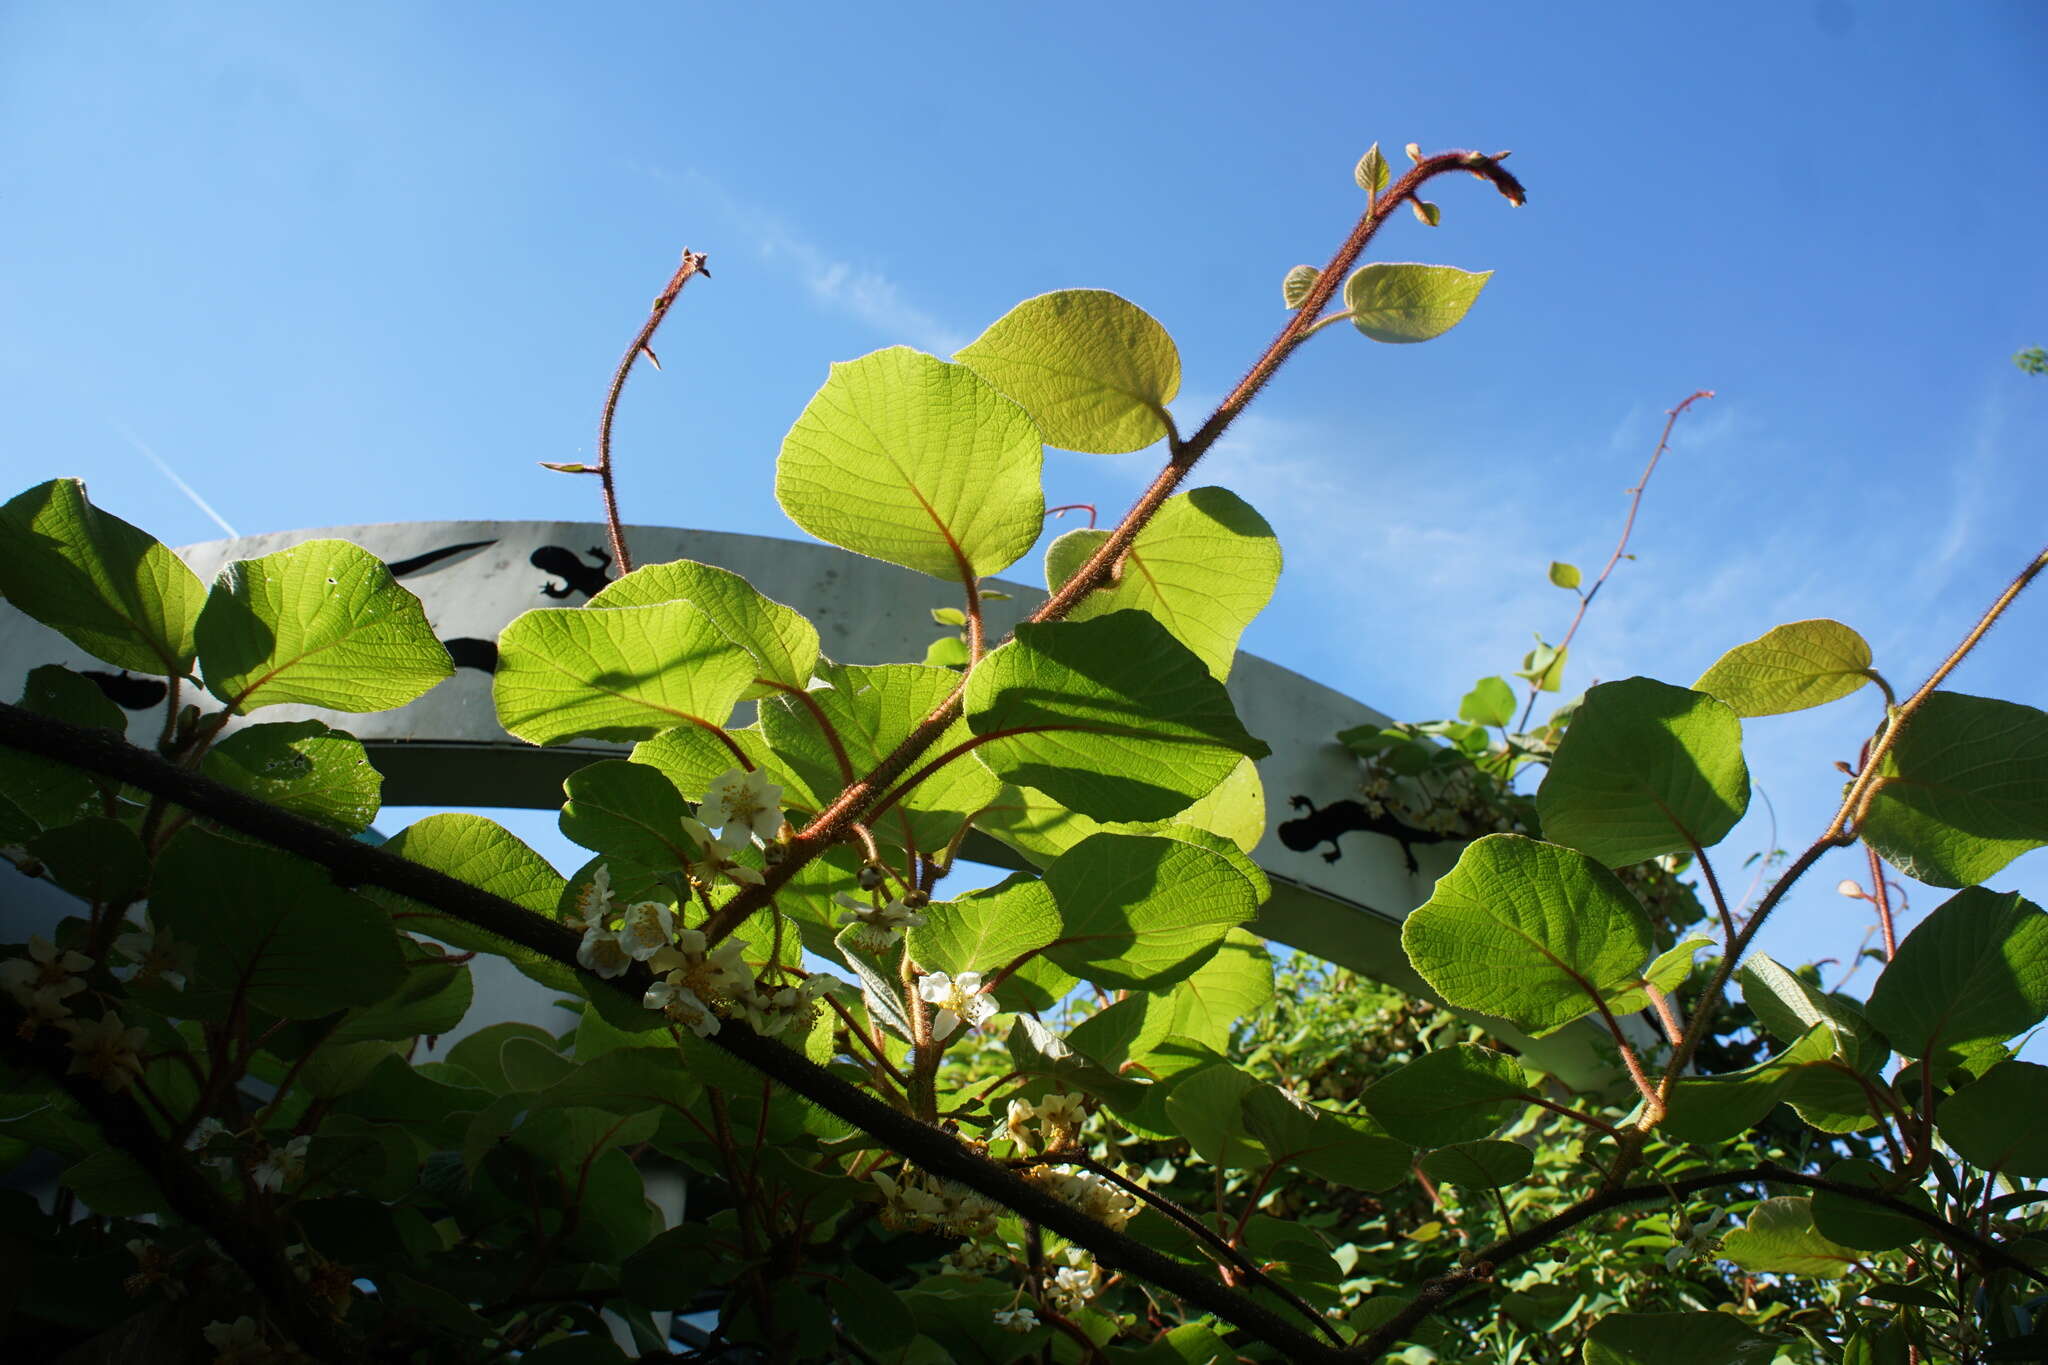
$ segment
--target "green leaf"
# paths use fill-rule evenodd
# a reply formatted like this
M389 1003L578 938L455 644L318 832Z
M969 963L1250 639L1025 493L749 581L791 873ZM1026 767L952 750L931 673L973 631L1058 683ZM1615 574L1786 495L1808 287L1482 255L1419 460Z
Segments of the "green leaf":
M1051 943L1060 933L1061 921L1051 891L1042 879L1017 873L995 886L969 892L953 900L934 902L921 911L925 923L906 931L912 959L927 972L944 972L951 976L970 971L986 976L1027 952Z
M1569 651L1540 642L1537 647L1525 656L1523 669L1513 675L1535 683L1540 691L1555 692L1561 689L1563 672Z
M1849 1196L1829 1191L1817 1191L1812 1198L1812 1215L1816 1229L1824 1236L1840 1244L1861 1251L1885 1251L1899 1248L1931 1236L1928 1226L1902 1214ZM1879 1191L1932 1213L1932 1203L1921 1189L1909 1184L1899 1189L1886 1189L1891 1180L1883 1169L1868 1160L1837 1161L1824 1172L1825 1178L1846 1185Z
M409 1041L418 1036L436 1036L452 1031L465 1016L473 1000L474 986L468 966L443 960L441 952L407 939L400 940L407 967L398 989L377 1003L351 1012L328 1037L328 1047L367 1041Z
M1517 835L1488 835L1467 847L1452 871L1439 880L1429 901L1406 917L1401 940L1410 962L1447 1003L1502 1018L1536 1034L1547 1033L1597 1009L1597 999L1635 986L1652 943L1651 928L1641 908L1611 872L1583 853Z
M1581 573L1577 567L1569 563L1552 561L1548 570L1549 581L1555 586L1570 590L1576 590L1581 582Z
M1783 1044L1803 1038L1815 1025L1826 1024L1834 1041L1834 1053L1855 1070L1874 1075L1889 1055L1889 1049L1852 1001L1820 990L1760 952L1749 957L1737 974L1744 1000L1763 1027Z
M608 584L586 604L592 608L654 606L675 601L686 601L710 618L719 631L751 657L759 680L744 694L748 699L769 695L779 689L768 684L800 689L808 686L819 657L818 630L797 610L763 596L738 574L710 565L683 560L640 567Z
M1146 312L1117 295L1103 290L1077 289L1044 294L1020 303L954 357L1022 406L1039 427L1047 444L1073 451L1108 454L1141 450L1169 434L1172 428L1164 406L1177 395L1181 369L1177 349L1164 328Z
M1762 1201L1749 1212L1745 1226L1725 1236L1718 1255L1753 1273L1794 1274L1833 1278L1846 1274L1861 1258L1859 1253L1828 1239L1814 1227L1810 1198L1774 1197Z
M2015 893L1999 893L1975 887L1962 891L1934 911L1907 935L1875 984L1863 1012L1898 1052L1907 1057L1938 1059L1979 1041L2002 1042L2028 1029L2048 1014L2048 914Z
M1280 548L1267 521L1227 489L1207 487L1170 497L1139 533L1113 580L1082 599L1065 619L1072 621L1089 620L1131 607L1148 612L1202 659L1217 679L1227 678L1243 630L1269 602L1282 567ZM1060 537L1047 551L1047 583L1056 591L1110 534L1104 530L1083 527Z
M198 616L195 637L208 691L237 714L281 703L297 703L354 713L384 710L408 704L454 673L454 665L428 622L418 597L397 583L382 561L365 549L340 540L313 540L260 558L233 562L221 571Z
M399 940L386 913L365 900L338 888L322 868L279 851L216 836L192 826L178 833L158 858L149 904L153 921L196 948L197 964L182 999L194 1018L220 1019L238 992L254 1007L287 1019L311 1019L349 1006L374 1004L398 988L404 969Z
M1101 820L1152 820L1173 815L1218 786L1237 765L1239 755L1263 759L1271 750L1246 733L1222 684L1151 615L1125 610L1092 620L1018 626L1015 639L990 653L969 677L965 717L974 734L991 739L975 755L1004 780L1036 788L1082 813Z
M1391 173L1390 168L1376 141L1361 158L1354 170L1354 181L1371 196L1375 197L1390 184Z
M1166 821L1101 822L1075 812L1044 793L1028 788L1007 786L977 820L976 828L1004 842L1042 867L1083 839L1100 832L1159 833L1174 837L1177 831L1197 830L1223 839L1247 852L1258 844L1265 832L1265 796L1254 762L1243 758L1216 789Z
M92 506L79 479L57 479L31 488L0 507L0 537L7 549L0 557L0 594L27 615L57 631L95 657L121 668L149 674L180 676L190 673L195 653L194 630L205 589L193 572L164 545L125 521Z
M1466 1188L1496 1189L1518 1182L1533 1172L1534 1154L1526 1145L1492 1138L1442 1147L1424 1156L1420 1163L1423 1173L1438 1182Z
M1825 1062L1833 1054L1834 1040L1827 1025L1817 1025L1779 1055L1736 1072L1708 1077L1689 1077L1679 1080L1673 1090L1660 1131L1682 1141L1706 1145L1718 1144L1761 1122L1784 1095L1801 1068Z
M1472 1044L1457 1044L1423 1054L1382 1077L1365 1091L1360 1103L1391 1136L1417 1147L1432 1148L1487 1138L1506 1120L1523 1109L1533 1091L1521 1066L1505 1053Z
M1590 688L1557 750L1536 801L1546 837L1586 852L1612 868L1719 843L1742 816L1749 800L1749 778L1741 751L1741 723L1726 705L1706 695L1640 677Z
M814 689L807 694L839 736L855 774L870 772L958 687L960 676L950 671L908 663L870 667L834 667L826 671L833 685L828 689ZM900 838L897 810L925 818L912 821L919 845L928 849L941 848L957 829L961 819L997 798L1001 785L980 765L964 757L944 765L912 788L895 809L872 823L878 838ZM760 728L777 760L815 792L837 794L847 781L824 733L810 709L792 698L773 698L760 705ZM933 744L928 756L935 758L970 738L965 722L955 721Z
M683 830L679 821L695 814L664 772L647 764L611 759L592 763L573 772L563 784L568 799L558 816L561 833L576 843L603 855L620 857L655 871L679 870L701 855L701 850Z
M1155 990L1189 977L1214 954L1230 929L1254 917L1258 901L1251 883L1222 854L1182 841L1163 837L1098 834L1078 844L1047 869L1045 876L1063 922L1059 937L1045 952L1051 962L1083 979L1111 989Z
M1297 1101L1276 1086L1266 1085L1254 1088L1241 1099L1243 1129L1264 1147L1271 1162L1288 1164L1345 1188L1380 1191L1401 1182L1409 1173L1411 1154L1408 1145L1387 1136L1363 1116L1345 1115Z
M1766 1365L1777 1354L1775 1344L1751 1330L1732 1314L1716 1312L1611 1314L1596 1323L1587 1336L1583 1355L1584 1365L1749 1365Z
M688 602L676 601L653 606L530 610L512 621L500 636L499 666L492 685L499 719L508 731L533 744L548 745L579 737L624 741L643 739L680 724L721 727L753 684L756 660L727 637L710 616Z
M1653 986L1667 997L1671 995L1690 977L1695 955L1701 948L1711 946L1713 941L1705 936L1685 939L1658 956L1642 973L1638 983L1606 997L1610 1012L1619 1015L1651 1008L1651 1000L1643 985Z
M426 866L520 904L552 924L565 882L549 863L510 832L484 817L459 813L431 815L402 830L383 846L385 851ZM394 893L373 889L366 894L404 915L407 930L430 936L458 950L475 949L508 959L520 972L548 987L574 995L582 994L575 971L525 947Z
M1433 202L1411 197L1409 204L1416 217L1426 226L1435 227L1441 224L1441 208Z
M1882 760L1878 790L1858 832L1880 855L1913 878L1941 887L1958 888L1984 882L2021 854L2048 842L2048 714L2027 705L1938 691L1929 696Z
M1694 683L1694 689L1722 699L1741 717L1782 714L1819 706L1853 693L1868 682L1872 655L1867 642L1850 627L1829 619L1814 619L1778 626L1757 639L1729 650Z
M933 640L928 646L921 662L924 666L954 669L964 669L970 661L968 647L964 639L956 636L943 636Z
M1471 273L1451 267L1409 263L1373 263L1356 270L1345 283L1344 297L1355 327L1373 340L1390 343L1415 343L1433 339L1460 323L1493 272Z
M1937 1117L1943 1141L1973 1164L1984 1169L1995 1169L2008 1178L2033 1178L2048 1176L2048 1129L2040 1120L2048 1111L2048 1067L2016 1060L2000 1063L1941 1103Z
M933 622L939 626L962 627L967 623L965 613L959 608L949 607L931 608L930 613Z
M207 751L202 767L206 775L301 816L353 835L369 828L380 806L382 776L369 760L363 745L353 736L314 720L244 726L226 735Z
M1284 305L1289 311L1299 308L1320 278L1320 271L1315 267L1303 264L1291 268L1283 278L1282 287Z
M126 1153L112 1148L102 1148L64 1170L58 1177L58 1182L70 1190L96 1214L117 1219L169 1212L170 1208L155 1180Z
M1459 719L1482 726L1504 727L1512 723L1515 715L1515 695L1504 679L1496 676L1480 679L1460 702Z
M1261 938L1245 929L1231 928L1218 952L1165 996L1161 1033L1190 1037L1221 1052L1228 1048L1236 1023L1253 1018L1272 998L1274 988L1271 958Z
M721 734L689 724L669 729L634 746L629 761L659 768L689 802L702 802L712 781L740 765L727 739L738 745L755 767L769 770L777 783L783 786L783 805L813 809L814 795L790 774L773 753L758 726L727 729Z
M1229 1169L1257 1169L1274 1161L1273 1155L1246 1128L1242 1105L1246 1097L1257 1090L1267 1088L1263 1082L1237 1067L1224 1063L1196 1069L1178 1081L1164 1103L1167 1118L1198 1156L1213 1166Z
M805 531L831 544L956 583L994 574L1027 553L1042 531L1041 448L1038 430L1021 409L969 369L900 346L832 366L828 381L811 400L782 444L775 491L783 510Z
M116 904L142 898L151 880L151 857L137 834L126 823L106 818L91 818L47 830L27 841L27 852L45 864L46 875L56 884L82 900Z

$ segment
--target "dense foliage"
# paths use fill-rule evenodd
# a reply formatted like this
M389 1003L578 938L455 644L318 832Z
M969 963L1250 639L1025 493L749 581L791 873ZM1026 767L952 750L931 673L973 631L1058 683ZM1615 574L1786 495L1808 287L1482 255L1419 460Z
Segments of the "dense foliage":
M13 1254L0 1338L18 1359L620 1361L627 1354L782 1361L1582 1360L1592 1365L2044 1359L2048 1068L2013 1059L2014 1041L2048 1015L2048 913L1981 884L2048 837L2048 714L1938 688L1977 636L1901 701L1848 626L1800 621L1733 649L1691 688L1639 678L1599 685L1534 728L1503 678L1483 679L1448 723L1346 735L1364 765L1362 797L1424 832L1471 841L1402 934L1434 1005L1270 949L1247 930L1269 888L1248 853L1266 829L1258 758L1222 681L1280 569L1271 529L1235 494L1182 482L1293 349L1339 320L1381 343L1427 341L1460 321L1487 279L1451 267L1355 263L1382 223L1445 172L1468 171L1521 201L1498 157L1413 150L1398 181L1376 148L1357 167L1368 211L1329 267L1287 273L1288 327L1198 430L1175 425L1179 353L1155 319L1113 293L1063 290L1021 303L949 362L898 347L836 366L783 442L775 488L793 522L819 538L959 586L927 662L850 667L824 657L814 625L723 569L682 561L627 572L582 607L529 611L502 632L494 693L503 726L534 745L599 738L633 746L567 780L560 828L592 856L567 878L490 820L436 815L369 847L380 779L356 739L319 721L265 722L254 713L288 702L353 713L405 705L452 672L417 602L367 550L320 540L229 566L213 584L59 478L0 507L0 594L95 657L169 684L154 754L126 744L122 714L88 678L51 664L0 715L0 846L80 902L56 933L4 950L4 1157L57 1172L51 1199L0 1198L0 1236ZM1709 858L1749 803L1742 720L1872 696L1883 701L1837 818L1748 909L1726 902ZM1758 929L1823 851L1855 843L1953 896L1902 940L1888 945L1865 1004L1749 950ZM1123 522L1052 543L1045 599L1007 641L985 638L980 587L1039 538L1044 447L1117 454L1165 445L1161 475ZM501 1023L434 1050L470 1007L472 954L497 954L564 997L559 1029ZM1598 1030L1614 1051L1616 1089L1577 1095L1501 1043L1501 1031ZM1033 870L954 896L944 885L969 830L996 838ZM1565 650L1543 645L1523 663L1531 698L1559 686ZM2005 612L2044 555L1986 613Z

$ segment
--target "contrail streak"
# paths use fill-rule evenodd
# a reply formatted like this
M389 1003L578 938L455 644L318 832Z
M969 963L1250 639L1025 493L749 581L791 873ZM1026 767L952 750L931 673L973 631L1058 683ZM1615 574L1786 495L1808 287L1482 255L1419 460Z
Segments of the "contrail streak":
M198 508L231 537L239 537L239 532L209 504L184 480L147 444L121 421L110 419L112 425Z

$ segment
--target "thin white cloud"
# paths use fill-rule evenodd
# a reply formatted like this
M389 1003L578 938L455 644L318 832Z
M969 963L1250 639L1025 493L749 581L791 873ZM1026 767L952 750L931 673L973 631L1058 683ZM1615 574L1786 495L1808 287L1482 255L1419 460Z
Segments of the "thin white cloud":
M942 356L949 356L972 339L931 312L908 300L899 286L886 275L826 251L774 213L739 198L694 169L675 175L650 167L655 178L679 182L729 220L739 236L746 238L759 260L798 279L819 308L858 320L892 342L905 342Z
M112 425L137 451L143 455L203 513L231 537L238 537L239 533L190 485L173 470L156 452L125 424L116 419L109 419Z

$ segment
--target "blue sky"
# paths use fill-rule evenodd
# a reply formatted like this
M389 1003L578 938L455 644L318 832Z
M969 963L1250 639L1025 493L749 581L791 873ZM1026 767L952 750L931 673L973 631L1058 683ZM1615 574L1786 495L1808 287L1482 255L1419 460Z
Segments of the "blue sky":
M1114 288L1158 315L1182 346L1186 430L1282 323L1278 282L1289 265L1326 259L1360 207L1349 170L1367 144L1513 148L1531 203L1512 210L1473 180L1443 183L1441 229L1398 219L1375 254L1497 271L1468 322L1432 345L1388 348L1333 328L1292 365L1204 469L1274 521L1290 566L1247 647L1398 715L1427 719L1569 620L1571 599L1543 579L1551 558L1598 568L1667 407L1698 387L1720 392L1681 426L1623 565L1581 631L1571 683L1643 673L1688 683L1723 650L1781 622L1826 614L1862 629L1894 682L1913 685L2048 534L2047 383L2012 368L2014 350L2048 342L2047 181L2037 143L2048 109L2048 10L2027 2L1939 6L1823 1L1723 6L1322 5L718 6L12 4L0 10L0 394L9 487L76 473L103 504L176 544L220 534L152 453L240 531L422 518L595 516L594 490L534 464L588 457L604 378L684 246L709 252L715 278L692 286L657 346L667 370L635 379L618 430L630 519L790 535L771 497L776 446L830 362L901 342L945 352L1026 296L1069 285ZM1750 723L1751 762L1792 848L1816 831L1874 705L1866 696L1819 713ZM2022 604L1954 685L2044 706L2048 598ZM1764 946L1785 958L1848 954L1865 919L1831 888L1861 865L1840 857L1791 900ZM1051 457L1048 498L1121 509L1153 469L1150 457ZM1995 881L2048 900L2048 853L2035 853ZM1729 863L1770 839L1757 818L1731 837ZM1942 897L1914 888L1915 918Z

